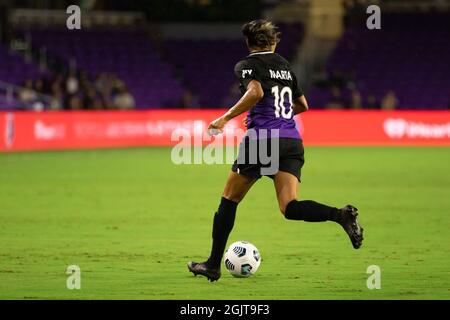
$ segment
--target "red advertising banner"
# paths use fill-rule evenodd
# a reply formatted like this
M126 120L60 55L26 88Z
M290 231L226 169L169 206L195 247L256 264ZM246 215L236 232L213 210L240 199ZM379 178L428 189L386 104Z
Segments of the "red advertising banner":
M182 135L187 135L194 145L207 144L211 139L205 134L208 123L222 114L225 110L151 110L145 111L55 112L0 112L0 151L98 148L140 146L171 146L179 143ZM298 126L303 138L305 145L346 145L350 146L377 145L435 145L450 146L450 112L446 111L327 111L309 111L297 117ZM246 128L242 125L242 116L228 123L226 134L219 139L228 145L237 143ZM228 139L223 139L237 130L242 133Z
M307 111L301 118L303 122L303 136L306 144L315 145L421 145L439 145L450 146L450 111L317 111L311 112Z

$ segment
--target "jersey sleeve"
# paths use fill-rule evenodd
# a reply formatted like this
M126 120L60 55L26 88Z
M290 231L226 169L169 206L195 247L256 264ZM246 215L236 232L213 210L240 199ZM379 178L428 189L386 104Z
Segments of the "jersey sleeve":
M242 60L235 65L234 71L237 78L242 86L246 89L248 84L251 80L256 80L260 82L261 82L260 72L258 66L253 62L246 60Z
M296 99L300 97L304 94L298 82L297 78L294 73L293 76L293 99Z

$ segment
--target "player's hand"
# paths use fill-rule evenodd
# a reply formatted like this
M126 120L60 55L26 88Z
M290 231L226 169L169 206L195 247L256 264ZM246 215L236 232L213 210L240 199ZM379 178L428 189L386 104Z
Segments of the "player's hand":
M208 133L211 135L215 135L223 132L223 130L227 122L227 120L223 117L221 117L214 120L209 124L208 129Z

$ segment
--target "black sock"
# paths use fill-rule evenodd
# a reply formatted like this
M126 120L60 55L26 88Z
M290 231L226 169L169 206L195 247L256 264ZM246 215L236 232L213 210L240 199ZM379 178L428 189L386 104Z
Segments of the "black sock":
M309 200L300 201L293 200L287 205L285 212L285 218L291 220L302 220L310 222L334 221L339 223L340 219L340 213L338 209L334 207L332 207Z
M211 252L210 256L207 262L207 264L214 268L220 268L221 261L229 235L233 227L235 219L236 211L238 203L235 202L222 197L218 210L215 214L214 218L212 236L213 240Z

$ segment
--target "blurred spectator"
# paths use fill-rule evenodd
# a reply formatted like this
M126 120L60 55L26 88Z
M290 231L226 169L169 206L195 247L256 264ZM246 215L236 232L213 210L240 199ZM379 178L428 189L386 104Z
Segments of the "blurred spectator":
M36 92L36 93L41 94L45 94L44 80L43 79L39 79L35 81L34 88Z
M37 98L37 94L35 90L33 88L33 80L31 79L27 79L24 84L24 85L20 90L18 96L19 94L19 99L22 104L23 102L23 107L26 108L26 106L30 103L34 102Z
M98 74L92 82L87 73L83 71L78 72L71 70L65 79L60 75L56 75L50 86L50 91L53 98L52 109L60 109L61 105L60 101L64 101L63 109L74 110L84 109L89 110L112 109L131 109L135 107L135 101L133 97L122 80L118 78L115 74L105 73Z
M125 85L122 84L117 90L118 91L115 95L114 99L113 100L113 104L114 108L119 109L133 109L135 106L135 101L133 97L128 90Z
M59 110L63 107L61 102L62 100L61 98L56 96L52 96L50 103L49 109L52 110Z
M80 71L70 70L67 75L60 74L56 74L48 81L42 78L37 80L27 79L18 93L19 99L23 104L22 108L31 108L35 110L43 110L46 104L50 110L79 110L83 109L90 110L113 109L131 109L135 108L135 100L123 81L116 74L102 73L96 76L94 80L91 80L86 72ZM186 96L185 103L191 105L198 105L198 102L192 97Z
M345 106L345 102L342 96L341 89L337 86L333 86L331 89L331 97L327 104L326 108L329 109L343 109Z
M351 72L347 74L345 81L346 88L347 88L350 90L356 90L358 87L356 78L356 74L355 70L352 70Z
M197 98L195 97L191 91L187 89L187 90L184 91L181 101L178 103L177 107L182 108L198 108L200 105Z
M50 104L50 109L53 110L57 110L62 109L63 92L62 87L63 77L59 74L57 74L54 78L50 85L50 93L52 97Z
M98 110L102 109L103 105L101 100L96 91L94 87L87 87L84 92L83 107L83 109L92 110Z
M367 97L366 108L369 109L380 109L380 105L375 95L373 94L369 94Z
M37 79L34 84L34 89L36 93L36 97L35 101L32 105L33 110L36 111L43 111L45 108L45 102L46 102L43 95L47 93L46 90L44 79Z
M95 77L94 84L95 88L98 92L102 92L103 91L106 84L105 75L104 73L100 73Z
M72 95L68 97L68 103L67 103L69 111L70 110L78 110L82 109L82 102L79 96L77 95Z
M112 95L114 84L114 75L105 73L101 73L103 74L98 75L95 81L94 85L101 97L103 105L106 108L112 107Z
M351 91L351 108L354 109L361 109L362 107L362 99L361 95L359 91L355 89Z
M389 90L386 95L382 98L381 103L381 109L387 110L391 110L396 109L398 104L398 100L394 91L393 90Z
M79 89L79 82L77 77L75 71L71 70L66 80L66 88L65 88L68 95L73 95L77 93Z

